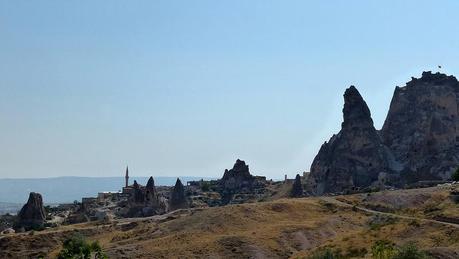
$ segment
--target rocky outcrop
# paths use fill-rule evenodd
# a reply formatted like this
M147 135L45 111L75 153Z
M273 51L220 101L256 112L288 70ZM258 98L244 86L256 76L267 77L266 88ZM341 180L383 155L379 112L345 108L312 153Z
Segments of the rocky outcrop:
M45 209L43 205L43 200L41 194L33 192L31 192L27 202L22 208L18 214L18 220L17 224L14 228L23 228L27 230L31 229L42 228L44 225L46 218L46 214Z
M127 206L130 209L122 216L135 217L142 217L155 215L164 213L168 210L168 206L167 202L165 198L160 196L157 191L155 186L153 177L150 177L146 185L147 186L141 186L135 181L131 188L130 186L128 191L130 196Z
M366 187L377 181L379 175L389 173L389 161L390 153L383 144L373 124L369 108L356 88L352 86L345 90L344 98L343 119L340 132L322 145L319 152L313 161L311 168L311 172L308 178L308 192L315 195L333 192L342 192L357 187Z
M144 203L145 199L145 197L144 193L141 188L141 186L136 182L138 181L134 180L133 189L133 194L130 198L131 203L135 203L139 204L140 203Z
M308 191L312 194L321 194L327 192L340 192L359 187L367 187L377 183L379 189L386 185L403 186L417 181L448 180L459 162L459 81L454 77L439 73L423 72L421 78L414 78L403 87L396 87L387 117L381 131L375 131L368 107L356 89L352 86L345 92L344 119L341 131L322 146L311 167L311 172L308 182Z
M290 195L292 197L302 197L304 193L304 192L300 176L301 175L297 174L294 181Z
M180 208L184 208L188 207L187 201L186 199L185 190L183 185L179 178L178 177L175 185L172 190L169 203L171 210L179 209Z
M219 192L221 195L223 204L229 203L235 194L244 194L253 193L257 186L261 184L249 171L249 166L243 161L238 159L231 170L226 169L222 178L219 182Z
M224 186L228 188L237 188L245 185L249 185L254 179L254 177L250 174L249 167L244 161L237 159L232 169L228 170L229 169L225 169L225 171L221 181Z
M381 131L382 140L391 150L399 166L400 175L403 182L412 182L420 180L448 180L451 173L459 164L459 116L458 112L459 96L459 83L455 77L439 73L423 72L421 79L414 78L403 87L396 87L384 125Z

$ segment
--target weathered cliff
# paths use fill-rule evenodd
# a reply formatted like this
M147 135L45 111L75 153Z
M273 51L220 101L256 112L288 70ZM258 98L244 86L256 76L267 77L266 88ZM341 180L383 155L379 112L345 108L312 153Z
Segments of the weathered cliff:
M459 158L459 149L457 144L459 128L458 106L459 102L459 83L455 77L439 73L424 72L419 79L414 78L403 87L396 87L387 117L381 132L384 143L390 148L396 159L403 167L401 174L402 179L407 182L422 180L448 180L452 171L458 166Z

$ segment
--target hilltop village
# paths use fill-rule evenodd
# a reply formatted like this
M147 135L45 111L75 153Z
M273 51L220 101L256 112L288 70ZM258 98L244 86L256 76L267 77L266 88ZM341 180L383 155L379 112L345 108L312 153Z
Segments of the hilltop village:
M163 186L155 186L154 178L150 177L144 186L135 180L130 184L129 168L126 168L124 186L120 192L99 192L97 197L83 197L80 203L68 204L63 204L56 207L44 207L42 194L36 193L30 193L28 201L18 214L16 219L8 224L3 224L2 231L11 232L21 232L33 229L42 229L46 227L55 227L61 225L81 223L92 221L108 221L118 218L148 217L156 215L161 215L178 209L201 208L272 200L282 197L294 196L299 197L304 195L303 185L301 178L298 174L296 180L288 179L281 181L266 180L266 177L252 175L249 170L249 166L243 161L238 159L231 170L226 169L221 179L206 181L191 181L184 184L178 177L173 187Z

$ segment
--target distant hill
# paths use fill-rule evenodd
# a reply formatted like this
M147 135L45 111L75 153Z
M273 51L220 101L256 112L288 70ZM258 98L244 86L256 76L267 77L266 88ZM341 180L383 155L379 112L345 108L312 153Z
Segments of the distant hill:
M57 178L11 179L0 179L0 202L7 203L17 203L22 204L26 202L28 197L29 192L38 192L42 194L45 203L68 203L76 200L80 201L82 197L95 197L99 191L120 191L124 185L124 177L55 177ZM155 185L170 186L174 185L177 177L154 177ZM203 177L179 177L184 184L189 181L204 179L212 179ZM135 179L141 184L146 184L148 177L131 177L131 184Z

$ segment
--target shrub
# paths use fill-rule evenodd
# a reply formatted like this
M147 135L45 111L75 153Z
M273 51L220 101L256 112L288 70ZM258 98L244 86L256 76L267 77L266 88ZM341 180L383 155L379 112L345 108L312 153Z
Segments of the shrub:
M455 181L459 181L459 168L457 168L455 172L454 171L451 177L451 180Z
M409 243L400 247L401 248L395 248L394 244L389 241L385 240L378 240L372 247L372 258L377 259L426 259L428 258L425 252L419 250L414 243Z
M413 243L409 243L405 245L398 249L398 251L396 255L391 258L393 259L426 259L428 258L425 252L419 250L415 244Z
M104 259L108 258L103 252L98 242L89 243L85 240L83 236L79 235L75 235L70 238L64 241L63 248L59 253L57 259L87 259L91 258L100 259Z
M396 251L393 244L390 242L386 240L379 240L371 247L372 253L372 258L377 259L391 259L395 255Z

